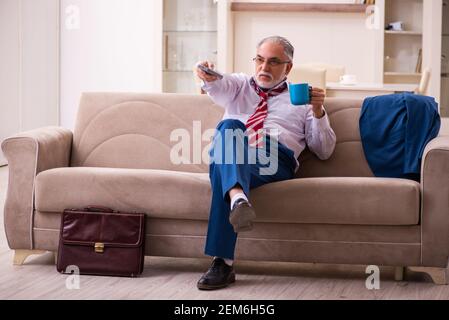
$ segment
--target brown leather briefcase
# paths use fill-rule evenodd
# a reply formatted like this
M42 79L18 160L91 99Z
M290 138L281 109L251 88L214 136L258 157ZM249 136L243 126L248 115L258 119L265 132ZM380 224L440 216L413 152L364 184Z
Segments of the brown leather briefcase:
M62 215L60 236L57 263L57 270L62 273L69 273L74 270L73 266L78 267L80 274L119 276L126 276L135 277L142 273L144 260L145 226L145 213L125 213L98 206L90 206L83 209L65 209Z

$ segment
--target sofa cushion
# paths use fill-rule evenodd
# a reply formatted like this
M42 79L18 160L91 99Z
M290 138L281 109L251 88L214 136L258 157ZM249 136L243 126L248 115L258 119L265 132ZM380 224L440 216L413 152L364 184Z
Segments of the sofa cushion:
M420 203L420 185L416 181L401 179L375 178L354 178L345 177L341 178L300 178L266 185L254 190L250 197L259 217L265 221L310 223L372 225L415 225L419 223Z
M59 168L40 172L36 178L35 191L35 207L38 211L60 213L66 208L76 208L88 205L101 205L124 211L146 211L150 217L161 218L176 218L196 220L207 220L209 215L211 191L208 173L192 173L146 169L122 169L79 167L72 168ZM420 193L419 184L413 181L398 179L358 178L303 178L269 184L253 190L251 194L251 200L256 209L257 221L264 222L375 225L416 225L419 220Z
M36 177L35 194L35 208L42 212L61 212L66 208L77 208L89 205L100 205L110 207L116 210L125 211L136 211L147 212L151 217L170 218L201 219L208 219L211 193L209 178L207 173L191 173L172 171L145 169L125 169L81 167L73 167L71 168L58 168L42 172Z

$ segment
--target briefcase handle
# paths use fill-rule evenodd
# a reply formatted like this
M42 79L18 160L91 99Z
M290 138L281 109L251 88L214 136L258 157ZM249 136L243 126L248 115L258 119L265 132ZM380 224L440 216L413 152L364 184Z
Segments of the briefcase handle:
M112 213L118 213L120 212L107 207L95 205L89 205L83 210L90 212L95 212Z

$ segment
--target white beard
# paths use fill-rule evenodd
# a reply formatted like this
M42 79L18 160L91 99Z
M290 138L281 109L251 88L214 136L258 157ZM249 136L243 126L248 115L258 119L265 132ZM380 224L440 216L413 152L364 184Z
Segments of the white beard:
M267 85L262 85L257 78L256 76L255 79L255 80L258 86L263 89L268 90L272 89L279 85L280 84L286 79L284 78L283 78L284 80L279 80L281 81L277 82L272 81L271 84L272 85L266 86Z

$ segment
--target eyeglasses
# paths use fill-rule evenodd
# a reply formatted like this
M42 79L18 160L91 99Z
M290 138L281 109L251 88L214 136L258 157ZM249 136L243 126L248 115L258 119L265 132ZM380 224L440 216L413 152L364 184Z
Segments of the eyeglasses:
M271 58L267 60L267 64L270 66L275 67L284 64L290 63L292 61L281 61L280 59L276 58ZM260 65L264 64L266 60L262 57L258 56L252 59L256 63L256 65Z

